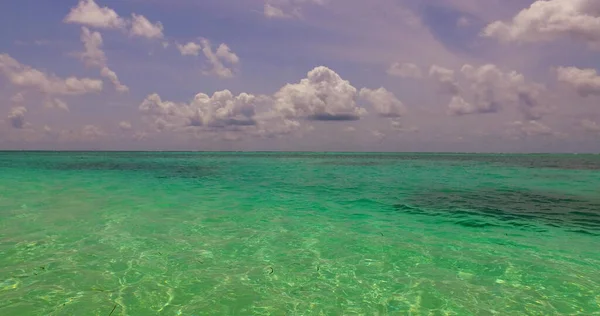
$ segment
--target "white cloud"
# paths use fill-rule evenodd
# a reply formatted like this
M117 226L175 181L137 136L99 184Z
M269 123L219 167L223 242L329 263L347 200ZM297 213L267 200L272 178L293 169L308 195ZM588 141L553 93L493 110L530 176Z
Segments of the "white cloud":
M402 132L405 133L411 133L418 132L419 130L417 127L413 126L406 126L406 125L401 123L400 121L394 120L391 124L393 129L396 131Z
M583 97L587 97L593 95L600 95L600 77L595 69L581 69L574 67L559 67L557 70L557 80L567 84Z
M24 128L26 124L25 119L25 114L28 110L26 108L22 106L18 106L11 109L8 116L8 121L11 126L16 129L20 129Z
M87 27L82 27L80 39L84 46L85 51L79 54L80 59L88 66L93 67L102 67L106 65L107 59L104 52L101 48L103 44L103 40L101 34L98 32L94 32L90 31Z
M281 19L292 18L302 18L302 7L307 4L324 5L328 0L266 0L263 11L265 17L270 18L277 18Z
M371 104L378 114L384 117L400 117L407 111L404 105L401 101L397 99L395 95L382 87L376 90L372 90L367 88L362 88L359 94L361 98L365 100Z
M230 64L238 64L240 60L238 56L230 50L230 49L226 44L222 43L218 48L216 54L216 56Z
M285 13L283 10L268 3L265 3L264 8L264 13L265 17L270 18L289 18L293 16L293 15Z
M347 127L345 127L344 130L346 132L355 132L356 130L356 128L351 126Z
M459 93L460 89L455 79L454 72L453 70L449 69L436 65L431 65L429 72L429 76L435 80L438 85L441 92L445 93L449 93L454 95Z
M159 39L164 37L163 32L164 28L161 22L151 23L147 18L142 15L138 15L133 12L131 22L132 24L130 32L133 36L138 36L147 38L152 39Z
M119 124L119 128L124 131L128 131L132 129L132 126L130 122L126 121L121 121Z
M128 92L129 88L121 83L116 74L116 73L107 67L103 67L100 72L101 76L107 78L114 85L116 90L119 92Z
M243 135L254 136L266 138L279 137L297 132L310 131L311 127L302 125L300 120L356 120L367 112L355 104L359 94L357 90L333 71L325 67L317 67L308 73L307 77L298 83L286 85L272 96L257 96L245 93L235 96L228 90L216 92L211 96L199 92L191 102L175 102L163 100L158 94L151 94L140 104L139 109L146 121L151 123L159 131L183 131L204 133L227 132L229 136L239 133L236 137ZM383 92L384 99L390 97L385 90L370 90L377 96ZM398 105L392 101L394 106Z
M306 78L295 84L287 84L274 94L275 106L275 110L287 118L303 118L315 120L356 120L367 113L366 110L357 106L356 101L358 94L356 88L351 85L348 81L344 80L334 71L324 66L320 66L310 71Z
M600 132L600 124L597 123L597 122L587 119L583 119L581 122L581 126L587 131L596 133Z
M139 109L143 114L149 116L153 119L157 129L175 130L189 127L196 128L203 128L208 130L217 129L233 129L246 126L252 126L256 124L255 117L255 104L258 98L254 95L243 93L235 97L229 90L224 90L213 93L212 97L202 93L198 93L190 103L177 103L169 101L163 101L158 94L151 94L140 104Z
M64 19L64 23L73 23L85 25L92 27L99 28L114 29L126 27L126 21L122 18L113 10L107 7L101 7L93 0L81 0L76 7L72 8L68 15Z
M0 72L6 76L13 85L23 88L30 88L49 95L79 95L98 92L103 89L103 85L102 81L94 79L70 77L63 79L51 74L47 74L31 67L20 63L18 61L6 54L0 54Z
M387 72L389 75L401 77L406 78L413 78L417 79L422 78L422 74L421 70L417 65L410 63L403 63L395 62L388 68Z
M200 45L194 42L189 42L185 45L177 44L177 48L181 54L182 55L184 56L189 55L194 56L198 56L202 48Z
M163 32L164 28L161 22L151 23L145 16L134 13L133 12L130 19L122 18L117 12L110 8L106 7L101 7L93 0L80 0L76 6L72 8L68 15L62 20L66 23L73 23L95 28L106 29L119 29L125 31L129 28L129 35L136 36L152 39L160 39L164 37Z
M107 59L105 53L101 48L103 44L103 40L101 34L98 32L91 32L87 27L82 27L81 40L84 45L85 51L78 55L86 65L90 67L100 68L100 75L103 77L108 79L115 87L118 92L125 92L129 91L129 88L121 83L116 73L107 67Z
M45 99L44 106L47 108L52 109L56 109L63 110L68 112L69 110L69 108L67 104L63 101L57 98L50 98L46 100Z
M561 37L577 39L593 45L600 44L600 6L598 0L537 0L530 7L520 11L510 22L496 21L488 25L483 31L483 36L494 37L502 41L538 42L555 40Z
M212 74L217 76L221 78L230 78L234 76L234 69L230 67L232 67L239 63L239 59L236 54L234 54L226 44L221 44L217 49L216 53L212 51L210 42L206 39L202 39L201 44L203 53L208 60L211 66L210 70L205 72L205 74ZM229 67L225 65L225 62L229 64Z
M451 100L448 106L449 113L453 115L463 115L476 113L478 112L478 108L466 101L465 101L463 97L459 95L456 95L452 96Z
M430 74L441 88L442 92L449 93L452 97L448 107L450 115L463 115L481 113L492 113L500 111L506 105L516 105L527 120L535 120L541 117L543 109L539 102L540 93L545 89L542 85L526 82L523 75L514 71L504 72L494 64L488 64L477 67L466 64L461 69L460 73L463 78L463 84L456 79L452 70L443 68L435 65L431 67Z

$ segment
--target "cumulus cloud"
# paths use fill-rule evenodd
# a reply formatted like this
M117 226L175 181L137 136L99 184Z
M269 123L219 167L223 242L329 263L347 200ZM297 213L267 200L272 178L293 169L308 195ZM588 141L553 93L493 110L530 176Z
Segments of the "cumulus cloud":
M574 38L595 46L600 43L600 3L596 0L537 0L529 7L521 11L510 21L496 21L488 25L483 31L484 36L493 37L506 42L512 41L523 42L535 42L555 40L562 37Z
M107 7L101 7L93 0L80 0L76 6L72 8L67 16L62 20L66 23L78 24L90 27L104 29L119 29L125 31L129 28L129 34L133 36L143 37L151 39L160 39L164 37L163 32L164 28L161 22L151 23L145 16L134 13L133 12L130 19L123 18L115 11Z
M459 86L455 78L455 74L453 70L449 69L436 65L431 65L429 72L429 76L434 79L438 86L441 92L445 93L449 93L455 95L460 92Z
M388 68L387 73L392 76L396 76L406 78L413 78L417 79L422 78L422 72L420 68L416 65L411 63L403 63L395 62Z
M210 129L224 129L255 125L255 102L257 102L257 97L250 94L242 93L236 97L228 90L215 92L212 96L202 93L198 93L190 103L177 103L169 101L163 101L158 94L151 94L140 104L139 109L142 113L153 118L154 123L158 130L175 130L189 127Z
M356 101L358 95L357 89L346 80L342 79L335 71L323 66L319 66L307 73L307 78L303 79L298 83L286 85L274 94L275 103L274 107L277 112L288 118L302 118L314 120L357 120L362 116L366 114L366 110L357 106Z
M84 52L80 53L79 55L82 61L89 67L99 68L101 76L108 79L114 86L118 92L126 92L130 89L121 83L116 73L107 67L107 59L105 53L101 48L103 44L103 40L101 34L98 32L91 32L87 27L82 27L81 40L84 45Z
M107 7L101 7L93 0L81 0L76 7L73 7L69 13L64 19L64 23L73 23L85 25L92 27L109 29L124 28L126 25L126 21L117 14L114 10Z
M52 109L56 109L63 110L68 112L69 110L69 108L67 104L63 101L57 98L50 98L46 100L45 99L44 106L47 108Z
M443 92L448 93L452 96L448 108L450 115L464 115L482 113L492 113L500 111L505 105L516 105L527 120L535 120L540 119L544 109L539 102L540 93L545 89L539 84L527 82L522 74L514 71L505 72L495 65L487 64L478 67L466 64L461 69L459 73L462 77L462 81L456 80L454 71L433 65L430 70L430 75L438 84Z
M341 120L357 120L367 111L357 106L356 101L359 96L357 89L344 80L335 72L325 67L317 67L308 73L307 77L298 83L285 85L272 96L259 96L243 93L236 96L227 90L215 92L212 96L199 92L191 102L176 102L164 100L157 94L148 95L138 108L146 120L151 122L158 131L230 132L266 138L277 137L309 129L302 126L301 120L320 120L324 121ZM399 102L393 95L384 89L368 90L362 93L367 97L387 103L382 106L382 114L395 117L399 114L398 110Z
M557 80L568 85L576 91L580 95L583 97L587 97L593 95L600 95L600 77L595 69L581 69L574 67L559 67L557 70Z
M382 87L376 90L372 90L367 88L362 88L360 91L359 96L363 99L370 103L375 110L380 116L387 117L400 117L405 113L406 109L404 105L401 101L397 99L395 95Z
M207 59L210 64L211 69L205 72L205 74L212 74L217 76L221 78L230 78L234 76L234 68L240 61L237 55L231 51L227 45L223 43L218 47L216 52L213 52L211 46L210 41L206 39L201 40L202 51L204 55Z
M11 126L16 129L20 129L24 128L26 124L25 119L25 115L27 111L27 109L26 108L22 106L18 106L11 109L8 116L8 121Z
M30 88L49 95L79 95L98 92L103 89L103 84L101 80L83 78L69 77L65 79L60 78L52 74L47 74L31 67L20 63L9 55L5 54L0 54L0 72L6 76L13 85L23 88Z
M133 13L131 21L131 29L130 31L131 35L136 36L143 37L151 39L159 39L164 37L163 32L164 28L161 22L152 23L144 16Z
M193 56L198 56L202 48L200 45L194 42L189 42L185 45L177 44L177 48L181 54L181 55L186 56L186 55Z

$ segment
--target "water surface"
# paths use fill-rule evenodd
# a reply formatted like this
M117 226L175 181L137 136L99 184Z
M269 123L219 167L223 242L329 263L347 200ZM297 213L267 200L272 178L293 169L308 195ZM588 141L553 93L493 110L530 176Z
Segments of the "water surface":
M114 307L113 315L515 315L599 314L600 306L600 155L505 155L333 153L154 153L0 152L0 315L108 315Z

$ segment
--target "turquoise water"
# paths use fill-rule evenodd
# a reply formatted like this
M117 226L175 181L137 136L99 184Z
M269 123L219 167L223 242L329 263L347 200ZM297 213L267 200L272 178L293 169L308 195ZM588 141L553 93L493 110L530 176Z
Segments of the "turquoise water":
M349 154L323 153L140 153L0 152L0 315L124 315L517 315L600 314L600 155Z

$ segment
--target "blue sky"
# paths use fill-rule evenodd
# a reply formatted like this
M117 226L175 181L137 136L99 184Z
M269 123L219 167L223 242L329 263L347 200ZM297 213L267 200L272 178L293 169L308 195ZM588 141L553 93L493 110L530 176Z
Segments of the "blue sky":
M0 1L0 149L289 150L537 152L600 152L600 77L596 68L600 63L600 8L594 0L447 0L244 0L82 0L40 1Z

